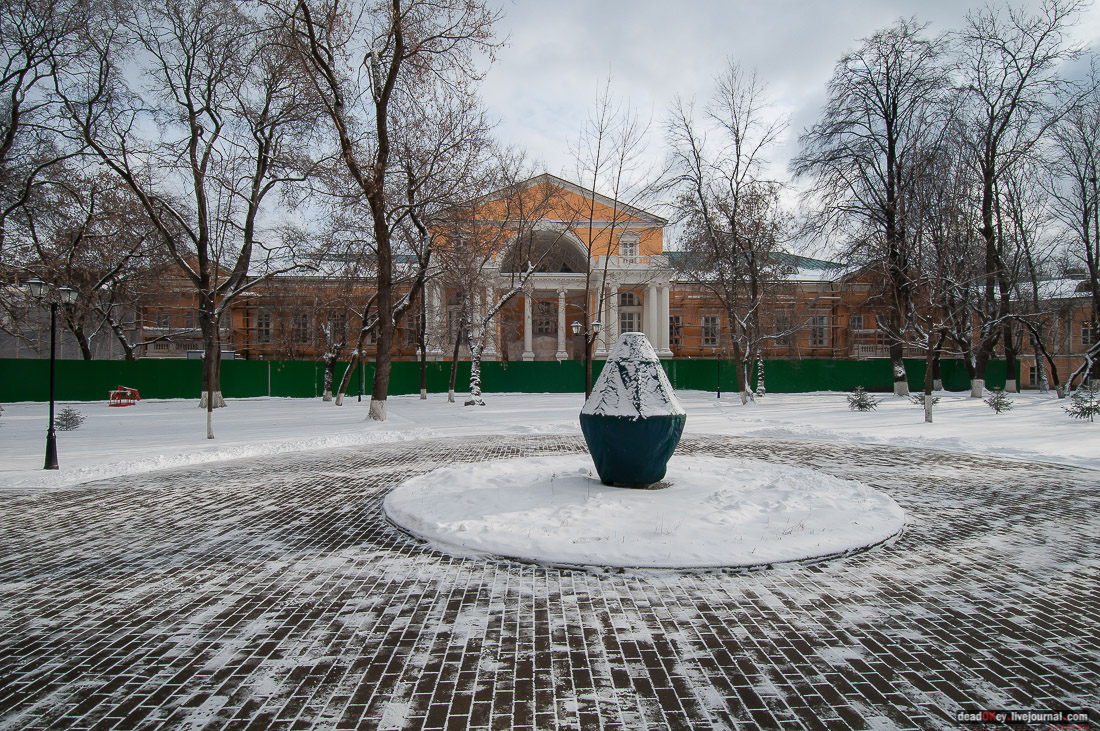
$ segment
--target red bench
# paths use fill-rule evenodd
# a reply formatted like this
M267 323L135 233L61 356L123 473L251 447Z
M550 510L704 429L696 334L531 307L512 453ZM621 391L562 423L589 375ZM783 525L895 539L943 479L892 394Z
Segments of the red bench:
M119 407L132 405L141 399L137 389L127 387L119 385L117 389L109 391L109 406L114 407Z

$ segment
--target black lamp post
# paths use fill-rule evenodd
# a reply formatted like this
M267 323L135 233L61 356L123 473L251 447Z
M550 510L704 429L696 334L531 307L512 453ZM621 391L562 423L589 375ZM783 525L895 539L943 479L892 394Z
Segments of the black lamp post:
M592 324L590 329L584 331L585 353L585 396L587 400L591 393L591 345L595 340L601 330L601 324L599 320L595 320ZM580 335L584 327L580 321L572 321L571 328L575 336Z
M49 389L50 404L49 409L49 423L47 436L44 469L58 469L55 427L54 423L55 409L55 371L56 349L56 317L59 304L69 305L75 302L78 292L68 287L62 286L57 289L57 298L50 297L48 301L50 306L50 356ZM29 294L40 302L44 301L48 295L49 285L40 279L36 277L27 281L25 285Z

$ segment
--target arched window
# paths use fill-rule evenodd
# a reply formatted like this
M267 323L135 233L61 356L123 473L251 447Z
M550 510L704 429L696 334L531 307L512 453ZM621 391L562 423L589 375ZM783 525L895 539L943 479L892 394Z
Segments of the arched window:
M529 232L518 237L504 258L500 271L506 273L516 273L525 271L530 262L538 272L553 273L583 273L586 269L586 254L576 243L563 232L544 230Z

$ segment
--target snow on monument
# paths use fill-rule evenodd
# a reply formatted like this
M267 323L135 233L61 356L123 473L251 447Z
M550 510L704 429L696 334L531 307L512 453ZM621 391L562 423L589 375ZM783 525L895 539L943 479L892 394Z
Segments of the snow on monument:
M620 336L580 414L581 427L601 481L610 485L644 487L659 481L665 476L667 463L679 442L686 420L686 413L678 401L656 354L645 334L627 331Z

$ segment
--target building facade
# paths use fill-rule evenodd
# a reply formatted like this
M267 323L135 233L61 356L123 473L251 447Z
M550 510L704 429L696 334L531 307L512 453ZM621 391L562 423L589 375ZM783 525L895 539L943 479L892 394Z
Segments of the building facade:
M666 219L546 174L472 202L443 221L439 256L428 273L423 292L397 323L393 353L397 360L420 358L421 342L428 360L449 360L458 340L460 358L469 357L468 345L459 335L464 318L479 320L499 304L484 333L483 360L526 361L584 359L585 334L574 335L574 323L599 321L592 356L605 358L621 332L643 331L661 358L731 358L730 319L722 302L702 282L688 280L673 267L675 254L664 251ZM372 280L336 267L324 274L274 277L257 284L233 303L223 318L222 340L224 356L252 360L319 360L327 353L346 360L360 332L362 307L372 293ZM761 330L771 334L759 344L764 359L864 359L888 357L888 340L878 326L873 296L878 289L873 273L827 261L788 255L789 261L761 316ZM190 284L169 271L135 310L129 335L141 358L201 357L201 339L195 323L196 296ZM1083 282L1072 278L1045 282L1040 307L1063 381L1100 337ZM1020 350L1022 386L1036 386L1038 379L1034 353L1025 339ZM8 357L34 357L38 350L12 345L9 338L0 342ZM478 243L465 258L452 256L462 235ZM363 350L367 358L374 356L374 334L366 333ZM923 349L910 347L905 357L924 357Z

